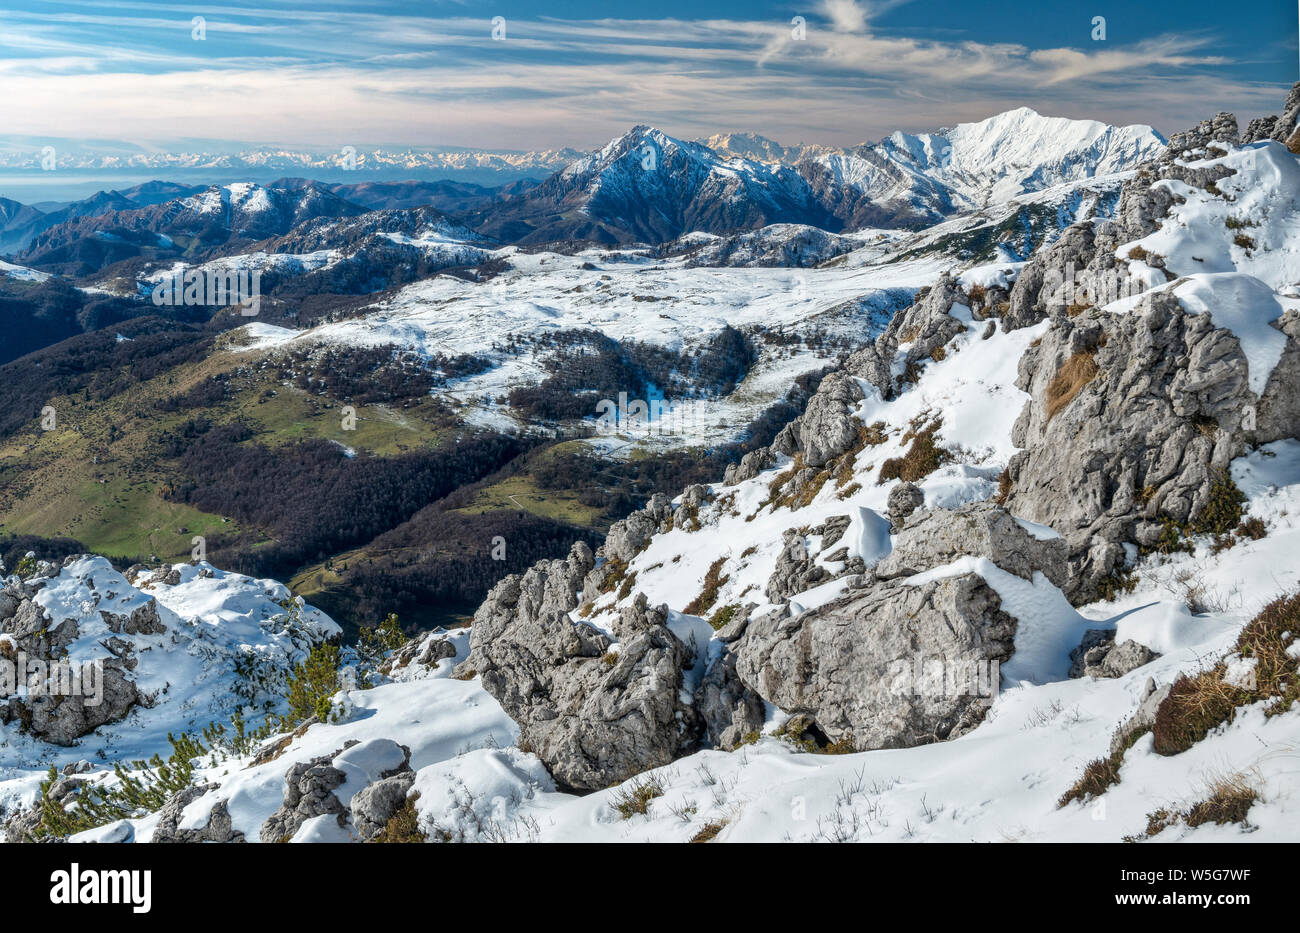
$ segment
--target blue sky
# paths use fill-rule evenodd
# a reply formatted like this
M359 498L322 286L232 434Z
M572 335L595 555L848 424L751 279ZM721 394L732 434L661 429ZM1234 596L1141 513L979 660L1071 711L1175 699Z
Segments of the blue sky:
M16 136L168 142L187 139L332 147L347 144L453 145L524 149L595 146L640 122L686 137L744 129L782 141L847 144L974 119L1022 105L1050 114L1152 124L1167 134L1224 108L1244 118L1276 110L1297 72L1297 6L1294 0L1073 2L885 0L595 2L289 0L253 4L227 0L205 5L154 0L6 0L0 15L0 125ZM1097 15L1106 18L1104 42L1092 38ZM492 18L504 17L505 37L494 41ZM193 38L195 16L205 18L205 39ZM794 16L804 17L805 33L795 37Z

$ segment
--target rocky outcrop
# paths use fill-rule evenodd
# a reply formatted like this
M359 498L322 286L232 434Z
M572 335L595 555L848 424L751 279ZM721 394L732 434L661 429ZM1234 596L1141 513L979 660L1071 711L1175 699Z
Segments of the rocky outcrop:
M1167 162L1202 154L1208 145L1214 142L1221 142L1238 146L1241 142L1236 117L1232 113L1220 112L1213 118L1202 121L1195 127L1172 135L1160 160Z
M924 494L920 488L912 483L903 481L896 484L889 494L887 501L887 516L891 524L896 530L902 528L906 521L916 510L924 505Z
M414 666L429 670L435 669L442 660L453 658L458 654L455 645L446 637L442 630L439 630L411 639L394 651L380 666L380 670L385 676L394 677Z
M1017 385L1032 396L1014 427L1011 441L1022 449L1009 463L1010 495L1006 504L1013 513L1050 526L1065 536L1073 568L1066 592L1075 600L1092 598L1099 583L1114 571L1124 557L1122 542L1153 545L1163 532L1165 520L1183 523L1197 519L1206 510L1218 479L1248 443L1276 439L1260 433L1254 414L1276 404L1272 386L1259 401L1249 388L1246 359L1234 334L1216 327L1208 315L1187 314L1173 295L1159 293L1146 297L1132 314L1059 320L1021 359Z
M1300 312L1293 309L1287 312L1273 325L1289 338L1255 411L1254 443L1264 443L1278 439L1300 437Z
M103 642L110 655L85 664L67 661L67 649L80 635L79 623L70 617L54 623L33 598L38 589L27 583L13 583L0 592L0 633L7 637L0 645L0 654L12 660L21 653L28 661L43 661L54 676L41 684L45 691L33 690L22 696L9 696L0 710L0 722L20 722L27 733L56 745L67 746L100 726L123 719L136 705L146 701L128 675L137 665L132 643L116 636ZM155 601L150 600L125 615L100 612L111 631L133 635L165 632ZM55 688L60 682L71 690Z
M951 737L981 721L997 686L995 666L1011 658L1017 621L1002 610L1001 598L978 574L966 572L922 582L915 576L967 556L986 557L1008 572L1029 579L1039 572L1049 579L1063 579L1064 546L1059 540L1040 540L993 503L978 503L951 510L938 509L914 515L895 539L893 552L865 574L862 584L824 606L792 616L782 609L749 621L742 637L732 644L738 676L762 698L791 714L808 716L825 737L860 749L909 746ZM945 665L938 687L912 674L937 661Z
M709 668L695 694L694 705L703 722L708 742L711 746L728 750L733 750L758 732L765 722L765 708L761 698L742 681L736 672L736 655L727 649Z
M907 380L917 364L934 357L936 351L962 332L966 324L950 313L954 305L966 305L968 299L953 276L945 273L933 287L919 291L913 304L897 314L874 343L855 352L846 361L845 370L849 375L862 379L874 385L886 400L896 396L900 380Z
M1242 137L1242 143L1248 143L1268 139L1274 140L1285 144L1294 152L1300 151L1300 128L1297 124L1300 113L1300 81L1292 88L1286 100L1282 113L1278 115L1262 117L1252 121Z
M372 783L357 793L351 801L350 810L353 827L363 842L372 840L382 832L392 818L405 803L416 776L414 770L407 770Z
M820 608L792 617L778 611L750 621L743 638L735 645L738 675L762 697L788 713L808 715L831 741L850 743L857 750L911 746L950 737L961 725L979 721L991 698L991 690L981 692L977 683L959 687L954 695L912 687L907 678L917 663L938 660L972 665L969 672L979 678L973 663L1004 662L1012 655L1016 620L1002 611L1000 598L978 575L965 574L918 585L903 579L883 581L844 596Z
M286 773L284 798L281 806L260 826L259 837L263 843L290 841L308 821L323 816L333 816L339 829L348 829L351 817L351 833L365 840L378 833L402 802L415 777L410 765L410 749L388 739L377 738L361 742L353 739L333 753L293 764ZM338 792L345 789L351 791L341 800Z
M728 465L724 474L724 486L733 486L757 476L762 472L777 465L778 454L771 447L764 447L745 454L738 463Z
M594 790L612 785L646 769L669 763L698 740L698 714L681 696L684 669L696 663L694 653L667 628L667 610L647 607L644 595L623 609L615 628L618 646L605 634L585 624L572 622L567 614L578 606L577 588L592 558L576 546L568 561L542 562L521 576L511 576L497 584L473 618L471 654L457 672L480 674L483 684L521 729L520 745L535 751L559 783L576 790Z
M700 510L709 500L711 496L709 487L701 484L693 484L683 491L680 505L673 514L673 524L675 528L691 531L696 530L700 527L698 517Z
M809 467L821 467L830 460L851 448L857 439L861 423L854 415L857 405L864 397L863 391L853 379L841 372L833 372L824 378L799 421L799 440L804 462Z
M595 557L585 543L577 542L566 559L541 561L522 575L512 574L497 583L476 612L471 630L471 649L468 657L457 669L458 674L482 673L492 668L494 647L504 634L521 624L536 626L556 617L564 617L579 605L579 593L600 577L595 572Z
M874 566L875 576L881 580L908 576L970 556L989 558L1000 568L1031 582L1035 573L1040 572L1055 585L1060 586L1066 581L1065 546L1061 538L1045 539L1034 536L1014 519L1011 514L993 502L986 501L969 504L958 509L937 509L916 513L895 540L892 551Z
M69 695L30 695L26 698L11 698L5 713L6 721L18 720L22 722L28 733L56 745L71 746L81 737L103 725L121 720L144 699L133 682L127 678L123 660L111 659L97 662L98 672L90 676L101 679L101 692Z
M19 811L5 821L5 841L11 843L29 843L52 840L47 836L38 839L35 834L43 819L42 803L38 797L35 804ZM67 765L56 779L52 781L46 793L48 800L66 808L72 804L88 780L77 775L89 769L89 763L82 762L77 765Z
M233 829L226 802L222 800L213 804L203 825L196 828L181 828L183 813L191 804L217 788L217 785L202 785L183 789L171 797L159 812L159 820L152 836L153 843L241 843L245 841L243 833Z
M780 603L792 595L803 592L832 578L828 570L816 562L814 555L809 553L806 534L794 529L784 531L783 545L764 593L771 602Z
M334 792L346 779L346 774L331 763L343 748L336 752L292 765L285 776L286 785L283 803L262 825L258 834L262 842L285 842L290 840L307 820L324 815L334 815L340 827L345 826L347 811Z
M1032 325L1048 317L1064 319L1069 312L1117 299L1118 283L1128 279L1127 263L1115 254L1120 247L1157 231L1179 198L1169 187L1156 182L1173 179L1202 189L1232 173L1223 165L1192 167L1181 163L1182 156L1202 160L1214 156L1209 147L1214 143L1238 144L1237 120L1230 114L1223 113L1175 136L1158 159L1142 165L1123 187L1114 217L1077 224L1062 231L1057 240L1037 253L1018 275L1010 293L1007 309L1002 316L1002 325L1007 331ZM1164 258L1150 253L1142 261L1159 271L1164 268Z
M602 548L603 555L613 560L627 562L643 549L653 535L672 528L673 509L670 498L657 492L644 507L612 525Z
M1114 630L1089 629L1085 633L1080 645L1071 651L1070 658L1072 663L1069 672L1070 678L1089 677L1100 679L1111 679L1121 677L1157 659L1160 655L1132 639L1116 644Z
M866 568L863 558L849 555L847 546L841 543L851 523L850 515L830 516L821 524L803 529L787 529L783 534L783 546L764 591L768 600L774 603L783 603L791 597L819 585L841 577L861 574ZM815 538L819 547L814 551L811 546Z
M161 634L166 631L166 627L159 617L157 602L152 599L128 613L118 614L102 610L100 614L111 631L118 634L132 635L143 634Z

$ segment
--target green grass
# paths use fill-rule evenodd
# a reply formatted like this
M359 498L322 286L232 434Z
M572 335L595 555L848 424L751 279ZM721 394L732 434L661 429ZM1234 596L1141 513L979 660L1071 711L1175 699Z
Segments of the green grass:
M580 503L577 491L543 489L528 475L515 475L503 479L480 490L470 504L457 511L470 514L497 511L525 511L540 517L589 528L601 527L603 511Z
M50 399L58 414L58 429L46 432L33 423L27 431L0 441L0 532L75 537L93 551L117 557L155 556L164 560L189 558L193 536L238 532L238 525L184 504L164 501L157 490L177 477L176 466L158 453L157 437L202 414L216 425L245 420L257 433L249 442L275 447L311 438L334 440L357 450L389 456L442 443L453 431L454 415L430 398L400 408L378 405L357 407L356 430L343 431L341 405L277 383L270 373L236 371L248 365L249 356L218 352L199 362L177 367L143 383L135 383L105 401L87 401L81 394ZM230 374L231 396L218 405L200 410L161 411L154 403L177 396L208 377Z
M607 529L609 521L603 508L585 505L579 500L579 489L550 489L542 487L529 473L521 472L483 485L469 504L457 510L467 514L501 511L517 512L521 510L537 516L580 527L601 530ZM548 463L558 456L563 456L586 449L586 445L579 441L566 441L554 445L535 455L536 459L528 461L532 466Z
M452 433L437 404L430 399L423 399L404 409L380 405L356 406L355 430L342 429L342 405L315 397L297 388L279 385L270 386L276 394L270 397L261 397L264 386L242 392L232 403L228 403L223 421L234 420L237 416L255 427L258 433L254 441L273 447L309 439L333 440L359 451L367 451L384 456L392 456L430 446L437 446Z

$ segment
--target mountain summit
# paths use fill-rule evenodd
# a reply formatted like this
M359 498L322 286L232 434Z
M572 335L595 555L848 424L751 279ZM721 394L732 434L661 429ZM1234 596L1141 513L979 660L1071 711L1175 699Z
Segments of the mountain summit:
M608 243L663 242L690 232L729 234L777 223L807 224L838 232L870 226L894 227L933 223L960 212L981 209L1051 187L1123 172L1156 155L1166 143L1150 126L1115 127L1100 122L1047 117L1023 107L980 121L920 135L897 132L876 143L841 149L809 146L788 147L752 133L717 135L703 142L685 142L651 126L639 126L565 167L528 193L495 209L481 228L488 234L529 243L576 239Z

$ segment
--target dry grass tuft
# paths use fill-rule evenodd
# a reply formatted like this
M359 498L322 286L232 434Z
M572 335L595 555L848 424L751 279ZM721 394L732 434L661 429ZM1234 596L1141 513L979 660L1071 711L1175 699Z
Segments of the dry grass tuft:
M998 476L998 491L994 498L994 501L1004 505L1010 497L1013 487L1011 477L1008 469L1004 469Z
M691 843L706 843L714 840L727 824L727 820L718 820L709 822L696 833L689 841Z
M721 570L726 561L726 556L719 558L710 565L703 582L703 588L700 594L683 609L684 614L702 616L716 603L720 589L729 581L729 575L722 575Z
M420 795L416 792L409 796L388 821L382 831L369 841L376 843L422 843L428 840L426 835L419 827L415 804Z
M1230 719L1235 708L1246 699L1241 689L1225 683L1222 678L1226 666L1222 663L1192 676L1182 675L1173 684L1170 693L1158 708L1153 729L1154 749L1160 755L1174 755L1186 750L1203 739L1213 729Z
M912 482L916 482L932 473L950 459L951 455L936 443L937 434L943 423L940 419L936 419L927 426L905 436L904 440L911 439L911 445L902 457L888 459L882 464L877 482L881 484L896 479Z
M614 796L612 803L624 820L629 819L636 814L646 815L653 799L663 796L664 790L661 782L656 776L637 780Z
M1191 807L1186 814L1186 823L1193 827L1211 822L1220 825L1228 823L1244 823L1251 807L1258 798L1258 794L1245 775L1239 773L1219 778L1211 783L1209 796Z
M1075 399L1083 388L1097 376L1100 370L1091 352L1081 352L1073 355L1066 361L1047 387L1046 414L1048 422Z
M1185 810L1161 808L1148 814L1146 828L1141 835L1126 837L1125 841L1134 842L1153 837L1169 827L1181 824L1191 827L1212 823L1218 825L1233 824L1246 824L1249 811L1258 798L1258 794L1249 776L1240 772L1212 779L1207 786L1208 796Z

